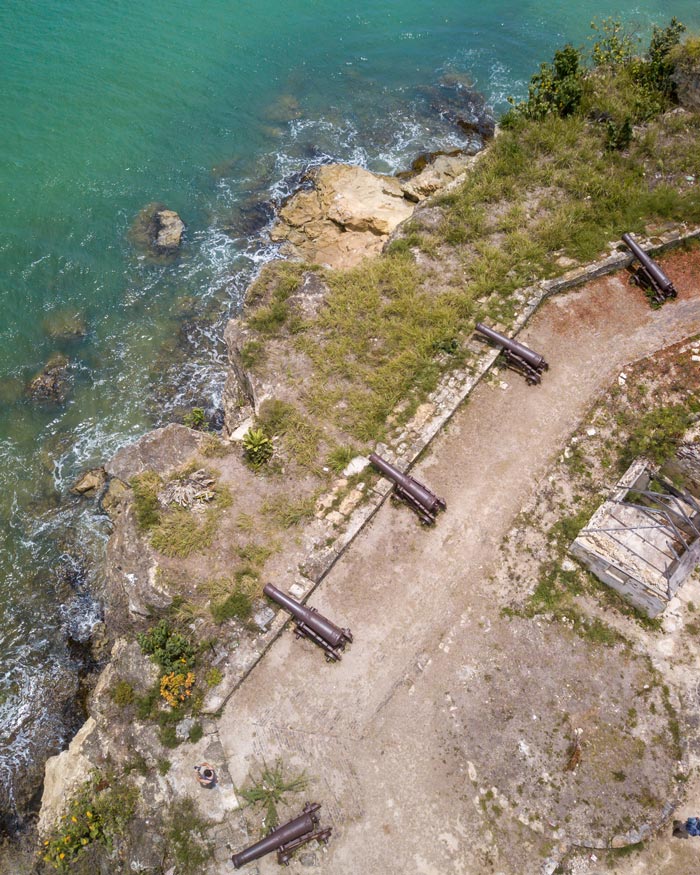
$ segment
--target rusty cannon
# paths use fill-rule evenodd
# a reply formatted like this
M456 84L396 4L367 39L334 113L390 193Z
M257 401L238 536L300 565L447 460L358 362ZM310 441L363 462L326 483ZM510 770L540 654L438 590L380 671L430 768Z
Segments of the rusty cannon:
M317 803L306 803L301 815L274 829L264 838L238 853L232 855L233 867L237 869L269 853L277 851L277 863L287 865L293 853L297 848L314 839L326 844L333 830L329 828L318 829L319 823L318 812L321 806Z
M549 366L544 357L522 344L479 322L475 325L476 331L483 335L491 341L501 347L502 353L508 365L523 374L530 385L541 383L541 376L544 371L548 370Z
M353 637L349 629L341 628L337 626L312 607L306 607L281 591L272 584L266 584L263 590L264 594L291 613L295 620L295 636L308 638L324 650L327 661L337 661L341 659L340 653L347 643L352 643Z
M659 266L632 238L630 234L624 233L621 238L633 255L635 259L639 261L639 267L631 273L630 282L637 285L644 290L652 303L659 306L669 299L676 297L677 293L673 284Z
M423 523L434 524L438 510L446 510L446 503L425 486L411 476L400 471L390 463L376 454L372 453L368 457L373 466L394 483L394 493L396 497L408 504L418 515Z

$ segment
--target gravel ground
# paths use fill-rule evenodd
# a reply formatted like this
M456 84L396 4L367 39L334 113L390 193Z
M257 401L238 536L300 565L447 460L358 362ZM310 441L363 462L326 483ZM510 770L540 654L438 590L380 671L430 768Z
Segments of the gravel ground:
M673 791L674 751L655 695L639 696L639 689L656 690L660 678L645 654L622 644L603 648L560 626L500 615L507 598L493 582L502 540L591 404L626 363L700 331L700 285L697 254L679 253L664 262L680 291L679 299L654 312L624 275L609 277L547 302L520 338L547 357L551 368L537 388L507 370L481 384L413 472L448 502L434 529L422 528L408 509L387 502L329 574L310 602L341 625L351 627L356 639L339 665L326 665L319 650L285 632L227 704L218 728L233 782L243 786L258 763L281 759L291 771L305 770L311 782L306 797L323 803L323 820L335 828L328 850L300 853L291 870L374 875L551 872L566 845L584 842L603 846L644 822L657 823ZM655 842L642 858L617 861L620 873L689 873L699 868L700 841L677 842L678 850L665 840ZM566 771L574 729L584 726L596 739L589 767ZM237 850L245 843L245 829L256 831L251 816L232 818L230 840ZM631 706L636 708L639 731L630 734L623 719ZM576 861L577 872L598 872L590 853ZM249 867L262 873L278 871L273 856ZM305 800L301 796L281 813L293 816ZM614 776L623 772L634 779L636 790ZM233 871L220 847L221 871Z

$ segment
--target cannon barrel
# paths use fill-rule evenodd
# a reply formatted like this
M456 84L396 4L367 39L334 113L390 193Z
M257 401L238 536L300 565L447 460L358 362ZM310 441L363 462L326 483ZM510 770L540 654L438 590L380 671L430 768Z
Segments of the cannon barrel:
M414 508L424 522L433 523L438 510L447 508L444 500L438 497L430 490L414 478L400 471L390 463L376 454L372 452L368 458L371 463L389 479L394 482L397 495Z
M637 278L638 283L650 285L661 294L662 300L669 297L675 297L676 293L674 285L659 266L632 238L630 234L624 233L621 238L637 260L640 262L642 275Z
M540 372L548 369L548 365L546 361L542 356L520 343L505 336L499 332L487 326L480 322L476 323L476 330L498 345L512 353L515 356L523 360L536 371Z
M303 837L308 835L309 839L319 821L317 813L320 808L319 803L307 803L301 815L275 829L264 838L240 852L232 855L233 866L236 869L273 851L278 850L291 843L299 844L303 843Z
M314 609L306 607L281 591L272 584L265 584L263 593L287 610L294 616L298 623L305 626L322 639L334 650L344 648L346 642L352 643L352 635L349 630L340 628Z

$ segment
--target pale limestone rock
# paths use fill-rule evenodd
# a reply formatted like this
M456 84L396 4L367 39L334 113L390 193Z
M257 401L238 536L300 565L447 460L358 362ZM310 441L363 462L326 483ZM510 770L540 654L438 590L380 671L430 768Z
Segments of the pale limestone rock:
M403 193L411 200L418 201L422 200L447 186L463 174L474 163L474 156L464 154L450 155L439 155L420 172L402 185Z
M273 241L286 242L293 252L307 260L342 268L356 265L365 257L379 253L387 237L398 225L412 214L413 205L405 198L401 183L395 178L374 174L359 167L339 164L321 166L310 173L315 189L296 193L280 211L278 220L271 233Z
M71 491L80 495L93 495L100 491L106 482L107 478L104 469L100 467L86 472L74 485Z
M186 225L175 211L167 209L163 209L155 214L156 231L155 236L154 245L157 250L161 252L174 252L179 248Z
M85 754L84 749L98 725L91 716L83 725L72 741L68 749L48 760L46 764L44 784L38 829L40 836L48 833L64 809L66 802L79 786L87 780L94 765Z

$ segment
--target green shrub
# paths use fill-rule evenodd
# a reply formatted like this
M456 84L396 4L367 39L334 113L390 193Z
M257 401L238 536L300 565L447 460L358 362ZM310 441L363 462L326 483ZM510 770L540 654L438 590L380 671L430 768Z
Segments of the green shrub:
M252 601L248 593L238 587L222 602L211 606L211 613L215 623L220 624L231 619L247 620L250 616L252 611Z
M256 429L250 428L243 438L243 444L246 457L253 468L257 469L269 461L273 453L273 444L271 440L262 429Z
M606 129L605 146L607 151L620 151L626 149L630 144L633 132L630 118L627 116L621 124L616 123L612 119L608 119L606 123Z
M551 64L541 64L539 73L532 77L529 86L527 100L516 105L513 100L509 98L515 113L529 119L540 119L551 113L564 117L573 114L580 104L583 92L583 70L581 52L568 43L564 48L556 51ZM514 120L505 118L507 128Z
M118 679L110 691L111 697L115 704L121 707L125 707L133 703L135 699L135 693L132 685L123 679Z
M189 428L196 430L202 430L206 425L206 418L205 411L201 408L195 407L183 417L183 424Z
M221 670L217 667L211 667L207 672L205 676L205 682L208 687L214 687L218 685L222 682L223 678L223 674Z
M681 404L674 404L647 412L633 429L621 458L621 464L625 469L637 456L643 456L660 465L669 459L676 451L691 422L691 409Z
M189 743L195 744L202 739L204 733L202 725L198 722L191 727L188 737Z
M138 633L137 639L142 651L151 657L165 674L181 672L193 669L195 662L195 650L184 635L170 628L167 620L161 619L157 624L145 633Z
M172 763L166 758L160 758L157 763L157 769L160 775L164 776L170 771Z
M134 813L139 792L122 778L118 778L112 773L101 773L96 771L69 802L60 824L44 843L42 851L44 861L56 871L70 871L75 860L92 844L99 844L109 851L113 850L115 839L123 835Z

